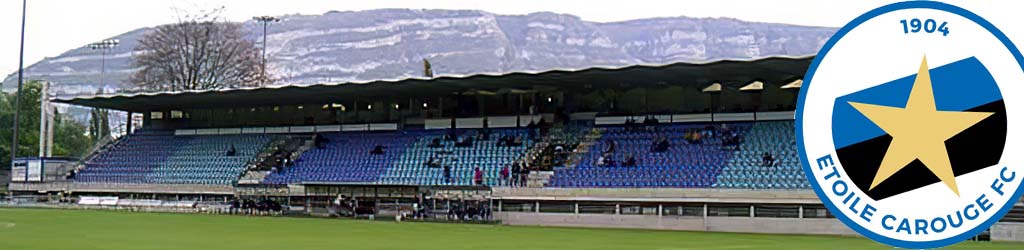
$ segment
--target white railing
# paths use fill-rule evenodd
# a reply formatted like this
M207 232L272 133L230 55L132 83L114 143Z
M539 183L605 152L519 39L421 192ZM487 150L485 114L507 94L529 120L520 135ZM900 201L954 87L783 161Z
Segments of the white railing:
M342 131L393 131L398 129L398 124L394 123L373 123L371 124L355 124L333 125L303 126L264 127L227 128L180 129L174 131L174 135L180 136L191 135L222 135L245 134L272 134L295 133L339 132Z

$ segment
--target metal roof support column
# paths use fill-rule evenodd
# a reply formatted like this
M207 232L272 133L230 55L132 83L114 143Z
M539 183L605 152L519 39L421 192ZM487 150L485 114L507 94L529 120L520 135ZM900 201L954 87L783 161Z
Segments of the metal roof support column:
M444 116L444 112L443 114L444 109L443 96L438 96L438 116L439 118L443 118Z
M127 134L132 134L133 130L133 112L127 112L126 135Z
M518 93L518 103L516 107L516 111L517 127L523 127L521 119L523 103L524 102L524 98L522 93Z
M477 94L478 108L478 115L482 117L486 117L487 116L485 99L483 95L481 94Z

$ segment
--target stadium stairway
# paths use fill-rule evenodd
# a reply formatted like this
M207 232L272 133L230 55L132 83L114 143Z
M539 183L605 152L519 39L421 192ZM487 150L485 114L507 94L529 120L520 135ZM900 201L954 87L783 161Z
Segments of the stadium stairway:
M1024 223L1024 198L1018 201L1004 217L1001 221L1007 222Z
M554 173L554 171L531 171L527 178L527 187L534 188L541 188L546 187Z
M247 165L245 172L239 180L238 184L261 184L265 182L267 177L270 177L271 171L281 167L278 163L278 159L292 156L291 160L295 160L301 157L304 152L312 148L314 136L310 135L285 135L276 139L272 142Z
M578 163L582 161L584 156L586 155L601 138L601 130L596 128L591 128L582 131L583 135L582 138L576 148L572 150L572 154L568 158L566 165L566 167L571 168L576 167Z
M810 185L805 176L797 153L794 123L793 121L769 121L755 123L751 129L743 136L743 140L740 146L718 177L717 181L713 187L720 188L763 189L809 189ZM763 157L764 152L770 153L776 161L773 166L764 166Z

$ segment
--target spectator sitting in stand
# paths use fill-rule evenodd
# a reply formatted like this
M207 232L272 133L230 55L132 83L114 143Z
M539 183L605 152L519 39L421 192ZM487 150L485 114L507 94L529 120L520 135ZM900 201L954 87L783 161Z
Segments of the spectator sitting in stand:
M739 135L735 132L733 131L728 132L730 133L723 134L723 139L722 145L728 149L736 150L739 149L739 145L741 141L741 139Z
M609 156L605 157L605 165L608 167L616 167L617 165L617 163L614 158L613 159L611 155L607 155Z
M450 183L452 182L451 167L452 166L446 165L443 168L443 181L446 183Z
M521 137L517 136L509 143L509 146L514 147L522 146L523 144Z
M646 116L644 120L643 119L643 124L647 129L648 131L652 131L654 128L659 122L655 117L651 116Z
M451 141L455 141L457 138L457 132L455 128L453 127L449 129L447 134L445 136L445 140Z
M437 148L442 147L441 140L440 138L433 138L428 146L429 147L433 148Z
M381 145L376 145L370 153L372 155L381 155L385 154L385 149L387 148Z
M718 130L717 129L714 125L710 124L704 126L704 128L698 131L697 132L705 136L706 137L715 136L719 136L714 133Z
M459 137L455 145L457 147L472 147L473 145L473 137L469 136L465 136L463 137Z
M330 140L319 134L314 134L314 143L317 148L324 148L329 141Z
M703 133L698 132L694 132L691 138L691 143L700 143L702 142L702 138L705 137Z
M627 159L623 164L623 166L629 167L633 167L637 166L637 161L634 155L629 155Z
M536 139L538 134L538 130L537 132L539 126L532 121L528 124L527 129L528 127L528 136L533 139Z
M653 152L659 152L657 153L669 151L668 150L671 145L669 141L666 137L662 136L653 143L651 150Z
M288 167L289 167L293 166L296 160L297 156L295 152L291 152L293 153L289 153L287 157L288 160L285 165Z
M767 151L763 153L762 161L762 165L766 167L769 167L774 166L775 161L774 157Z
M237 152L235 146L234 147L233 143L227 151L225 155L229 157L234 156L236 156Z
M616 148L616 144L615 141L611 140L607 140L607 146L603 153L607 153L606 154L614 153Z
M613 155L610 153L604 153L599 157L598 162L598 166L609 167L614 167L616 164L615 160L613 159Z
M427 161L425 165L429 166L427 167L435 168L440 167L440 159L437 158L433 156L431 156Z
M490 140L490 131L488 128L484 128L478 133L478 137L477 139L481 141L486 141ZM486 125L486 122L485 123Z

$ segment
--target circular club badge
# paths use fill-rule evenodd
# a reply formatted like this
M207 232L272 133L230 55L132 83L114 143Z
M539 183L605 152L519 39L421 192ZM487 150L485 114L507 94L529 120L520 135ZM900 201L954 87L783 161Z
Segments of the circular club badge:
M891 4L868 12L840 29L823 47L810 67L798 101L796 134L805 171L816 193L832 213L853 230L878 242L901 248L935 248L954 244L979 234L1001 219L1021 197L1024 172L1024 130L1024 72L1024 58L1006 36L983 18L962 8L932 1L914 1Z

